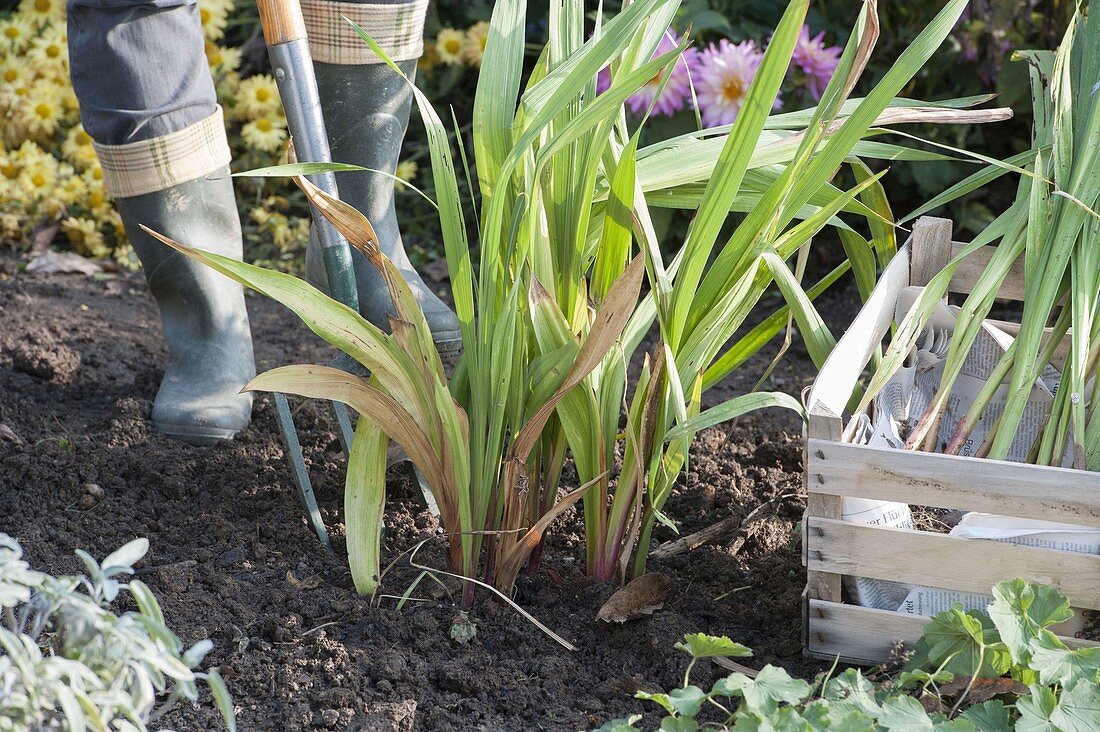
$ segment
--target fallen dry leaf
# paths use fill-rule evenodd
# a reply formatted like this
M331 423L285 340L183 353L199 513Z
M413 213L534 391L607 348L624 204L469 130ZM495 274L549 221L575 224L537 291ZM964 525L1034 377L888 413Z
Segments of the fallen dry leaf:
M10 442L19 445L23 445L23 440L7 425L0 422L0 440Z
M286 574L286 579L295 589L302 590L314 589L322 585L322 578L318 575L313 575L300 580L296 577L292 571L288 570Z
M46 253L36 256L29 262L26 268L27 272L36 272L44 274L59 273L72 273L88 275L92 275L102 271L102 267L97 263L73 252L63 252L47 251Z
M597 614L597 619L607 622L616 622L621 623L648 615L663 607L666 599L674 584L668 576L658 573L649 573L633 580L612 595Z
M967 696L969 703L978 704L1003 694L1010 694L1021 695L1029 693L1028 686L1009 678L998 678L994 679L982 678L976 678L973 683ZM940 694L948 696L954 696L965 691L971 681L971 677L959 676L947 683L939 686Z

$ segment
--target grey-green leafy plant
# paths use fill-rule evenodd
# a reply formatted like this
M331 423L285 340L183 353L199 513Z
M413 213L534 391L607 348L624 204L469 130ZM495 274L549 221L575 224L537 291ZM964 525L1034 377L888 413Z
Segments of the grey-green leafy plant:
M213 645L208 639L185 649L179 638L166 626L161 609L149 588L138 580L123 581L149 549L147 539L134 539L99 562L82 550L75 552L85 566L86 576L54 576L29 569L19 542L0 532L0 606L4 615L0 632L0 731L48 730L110 730L127 731L144 730L182 698L196 704L199 681L207 684L229 730L236 730L232 702L222 678L214 668L204 672L195 671ZM122 593L128 593L139 609L117 615L109 609Z
M1015 579L994 586L994 601L985 612L964 611L959 605L932 618L902 671L874 674L874 680L855 669L819 674L812 683L792 677L782 669L768 664L753 677L740 672L718 679L708 692L690 682L691 669L700 658L750 656L752 651L724 637L690 634L675 647L692 656L682 686L667 693L637 692L637 697L657 704L665 713L659 729L680 732L708 729L873 732L915 732L939 730L952 732L1092 732L1100 728L1100 647L1068 648L1049 628L1073 616L1066 598L1051 587ZM641 715L605 723L603 732L636 731ZM703 709L712 710L713 722L699 721Z

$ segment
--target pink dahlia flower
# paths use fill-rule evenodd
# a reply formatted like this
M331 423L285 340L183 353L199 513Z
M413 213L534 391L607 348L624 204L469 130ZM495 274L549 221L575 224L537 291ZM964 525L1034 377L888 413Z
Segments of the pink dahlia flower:
M693 48L687 48L669 69L658 73L638 91L628 98L627 105L633 114L639 115L644 114L653 103L654 114L670 116L690 105L691 92L690 88L698 62L699 52ZM682 38L670 29L664 36L654 52L653 59L676 49ZM670 74L668 81L659 97L657 93L665 74Z
M764 55L750 39L736 45L723 38L717 45L711 44L702 54L696 78L697 96L703 124L708 127L730 124L736 119Z
M837 46L825 47L823 30L811 40L808 25L804 25L795 46L792 56L793 63L800 68L807 78L807 89L815 101L820 99L837 66L843 49Z

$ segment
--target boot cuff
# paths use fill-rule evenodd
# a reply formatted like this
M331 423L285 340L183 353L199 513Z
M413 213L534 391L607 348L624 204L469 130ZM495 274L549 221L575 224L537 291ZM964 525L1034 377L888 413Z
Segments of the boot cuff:
M423 30L428 0L415 0L403 3L364 3L329 0L301 0L310 51L314 60L324 63L340 65L378 64L383 62L360 37L345 19L350 19L358 25L387 52L395 62L418 59L423 54Z
M93 144L103 172L104 185L113 198L127 198L163 190L219 171L229 164L231 155L226 136L222 111L219 106L213 115L182 129L163 136L121 145Z

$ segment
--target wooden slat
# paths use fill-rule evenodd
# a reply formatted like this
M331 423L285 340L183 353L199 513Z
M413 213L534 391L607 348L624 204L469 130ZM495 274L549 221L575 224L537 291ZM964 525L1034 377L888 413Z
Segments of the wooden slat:
M952 222L947 219L924 216L919 218L913 226L911 242L910 285L924 286L945 267L952 257Z
M810 600L808 606L811 628L807 651L816 657L832 660L838 656L845 662L866 665L881 663L887 660L896 641L912 643L919 638L928 619L920 617L839 603ZM1100 644L1071 637L1058 636L1069 648L1096 647Z
M950 292L968 294L981 276L996 250L994 246L985 246L978 249L960 262L954 272L948 288ZM1022 256L1013 265L1002 283L997 297L1019 301L1024 301L1024 260ZM962 243L953 243L951 257L955 256L967 245Z
M889 328L898 294L909 282L909 250L907 245L902 247L885 270L868 300L824 365L809 396L807 434L809 439L840 441L843 429L843 411L855 388L858 378ZM842 507L841 498L820 494L808 495L803 527L803 562L807 562L805 551L812 543L806 533L810 516L840 520ZM808 567L805 595L809 598L831 601L841 601L841 577L835 573L816 571ZM809 619L804 612L803 625L804 642L809 628Z
M814 516L839 520L842 516L842 501L840 497L820 493L812 495L808 493L807 504L803 522L803 560L804 566L807 558L805 553L809 543L805 531L808 524L805 517ZM842 599L841 578L838 574L807 571L806 595L810 597L823 600L838 601ZM808 437L806 445L813 439L829 442L840 440L843 426L840 419L819 419L811 420L807 426ZM804 482L809 474L804 472ZM804 465L808 463L804 453Z
M1100 555L1082 554L1030 547L994 541L974 540L927 532L857 524L831 519L808 517L808 531L812 544L808 553L808 570L875 578L983 594L998 582L1018 577L1054 586L1066 595L1074 606L1100 610Z
M813 655L830 660L838 656L845 662L863 665L873 665L887 661L896 642L914 643L922 634L927 618L868 608L847 604L810 600L808 610L810 621L810 636L806 648Z
M806 461L809 497L816 493L903 502L917 505L966 510L1100 527L1100 473L1061 468L1028 465L1003 461L879 448L812 438L808 440Z

